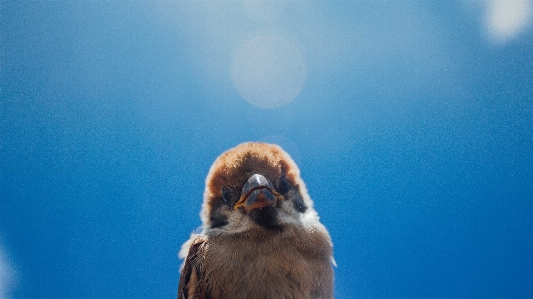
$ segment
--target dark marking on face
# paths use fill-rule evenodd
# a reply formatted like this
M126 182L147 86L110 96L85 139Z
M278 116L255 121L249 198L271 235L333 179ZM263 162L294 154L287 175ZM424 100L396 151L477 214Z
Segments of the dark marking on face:
M222 204L227 206L229 208L233 208L240 196L240 188L231 186L225 186L221 187L221 198Z
M227 188L223 187L221 189L222 196L222 200L224 204L230 204L231 200L232 197Z
M304 202L303 198L300 193L296 190L295 189L291 189L289 192L288 197L291 198L291 199L293 203L294 209L301 213L304 213L307 209L307 207Z
M285 178L285 174L283 174L281 178L279 180L277 185L277 189L280 194L285 194L289 191L291 187L286 177Z
M217 228L222 227L228 224L228 221L227 216L222 213L222 209L226 209L226 206L221 199L220 201L216 201L215 205L211 206L210 222L210 226L213 228Z
M248 215L250 217L259 225L267 229L272 230L281 230L281 226L278 220L278 211L276 207L267 206L269 207L266 207L255 209L249 212Z

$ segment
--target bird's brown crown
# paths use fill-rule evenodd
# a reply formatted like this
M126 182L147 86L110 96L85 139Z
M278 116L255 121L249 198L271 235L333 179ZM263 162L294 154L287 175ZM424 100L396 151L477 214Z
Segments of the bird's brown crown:
M247 142L239 145L225 152L218 157L212 166L206 179L206 186L204 194L205 203L210 206L216 203L222 196L222 187L227 188L233 188L236 190L240 190L247 180L254 174L258 173L264 176L272 182L277 182L282 175L285 175L288 181L296 185L299 177L299 169L289 155L279 146L272 144L253 142Z

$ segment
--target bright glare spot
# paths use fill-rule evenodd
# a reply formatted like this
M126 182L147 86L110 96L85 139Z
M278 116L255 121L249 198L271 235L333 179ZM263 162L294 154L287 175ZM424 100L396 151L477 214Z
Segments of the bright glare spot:
M7 299L11 288L14 281L13 275L13 271L9 264L8 265L7 259L1 247L0 248L0 299Z
M500 43L505 42L514 37L527 27L528 23L531 21L532 7L531 0L493 0L488 3L488 6L486 18L489 37L495 42Z
M269 34L253 38L236 49L233 61L231 67L231 73L233 84L241 96L249 102L260 107L267 108L275 108L286 104L294 99L299 93L306 79L306 69L304 60L297 47L290 41L277 35Z

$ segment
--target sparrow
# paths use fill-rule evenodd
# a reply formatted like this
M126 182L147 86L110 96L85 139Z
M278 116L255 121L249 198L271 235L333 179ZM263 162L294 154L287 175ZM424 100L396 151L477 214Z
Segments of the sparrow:
M250 298L254 299L269 298L333 298L333 268L335 264L332 255L332 243L328 232L319 219L298 168L290 156L278 145L248 141L221 154L211 167L207 176L201 213L202 226L200 233L192 235L183 245L179 255L184 261L182 266L178 289L178 299L207 298L213 299L232 298Z

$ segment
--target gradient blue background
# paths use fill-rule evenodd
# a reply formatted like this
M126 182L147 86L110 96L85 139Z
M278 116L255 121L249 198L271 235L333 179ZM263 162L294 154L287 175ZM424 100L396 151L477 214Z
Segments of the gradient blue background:
M333 238L336 263L336 298L533 298L533 36L531 27L507 42L492 43L484 30L483 4L464 1L380 3L370 2L288 2L281 14L263 21L248 18L240 2L119 2L1 2L0 55L0 246L13 271L13 285L6 298L175 298L179 272L178 248L198 226L204 180L212 161L222 152L244 141L261 140L280 143L297 161L316 208ZM307 79L298 97L283 107L265 110L242 99L231 83L229 68L233 49L247 34L265 28L276 28L296 40L307 65Z

